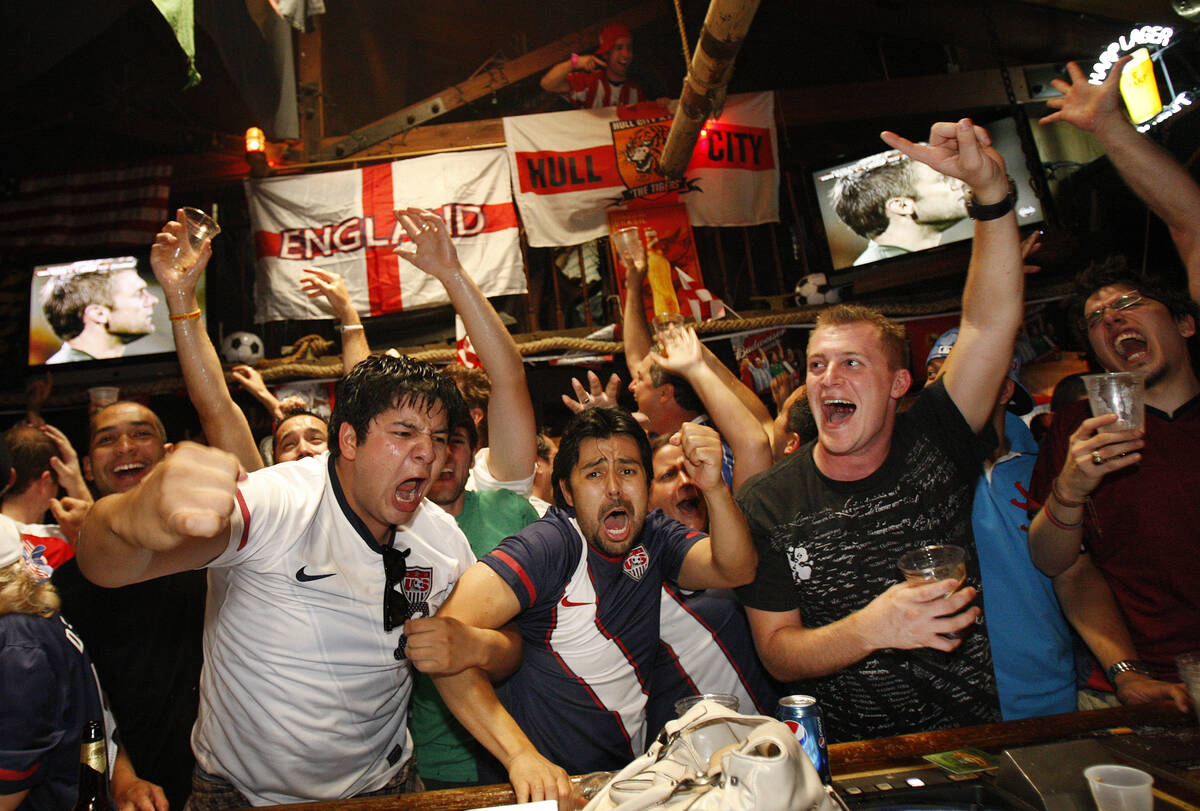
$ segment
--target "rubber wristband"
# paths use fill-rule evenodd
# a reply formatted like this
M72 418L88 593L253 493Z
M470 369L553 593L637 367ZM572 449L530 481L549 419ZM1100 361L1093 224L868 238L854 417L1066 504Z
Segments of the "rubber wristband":
M338 328L342 333L354 331L360 331L365 329L362 324L355 324L351 325L343 325Z
M1050 509L1048 504L1043 506L1043 511L1048 521L1056 527L1062 530L1071 530L1079 528L1082 523L1082 517L1077 521L1073 523L1066 523L1057 518Z
M169 320L176 323L198 319L202 313L201 309L198 308L191 312L180 314L173 314L169 315Z
M1069 508L1078 508L1083 506L1085 502L1083 501L1069 501L1062 497L1057 487L1058 483L1057 478L1055 478L1052 484L1052 494L1061 506Z
M570 58L570 65L573 70L578 69L579 61L579 54L572 52Z

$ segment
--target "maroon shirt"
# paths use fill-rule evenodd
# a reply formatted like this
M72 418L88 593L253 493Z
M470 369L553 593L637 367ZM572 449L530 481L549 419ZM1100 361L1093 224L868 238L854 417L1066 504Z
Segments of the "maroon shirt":
M1178 682L1173 657L1182 652L1200 649L1200 481L1200 395L1178 409L1173 418L1147 405L1145 446L1140 463L1104 477L1085 508L1083 542L1126 616L1138 657L1153 665L1159 677ZM1031 497L1039 504L1044 503L1066 456L1070 436L1090 413L1087 401L1080 401L1057 413L1044 440L1031 484Z

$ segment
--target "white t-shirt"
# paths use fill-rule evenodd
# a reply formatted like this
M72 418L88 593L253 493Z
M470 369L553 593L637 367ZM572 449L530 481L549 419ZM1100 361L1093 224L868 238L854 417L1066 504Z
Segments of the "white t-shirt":
M240 487L227 549L209 565L219 571L223 594L219 607L206 622L199 716L191 741L200 769L228 780L256 806L342 798L381 788L411 756L413 746L405 728L413 677L407 658L395 658L401 629L383 632L384 569L381 552L330 477L328 454L255 471ZM409 526L396 532L393 547L410 550L402 586L416 617L431 615L475 557L453 518L431 503L424 501Z
M536 475L536 469L532 470L528 477L520 480L510 481L502 481L493 476L489 464L489 447L483 447L476 452L473 466L469 474L465 488L481 492L486 491L504 489L512 491L527 498L531 496L534 479Z

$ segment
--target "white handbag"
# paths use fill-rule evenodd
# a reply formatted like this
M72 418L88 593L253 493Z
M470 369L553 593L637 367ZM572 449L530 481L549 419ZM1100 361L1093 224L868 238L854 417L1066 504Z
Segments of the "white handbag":
M646 753L613 776L587 805L584 811L635 811L652 808L703 811L836 811L840 806L834 794L821 783L819 776L788 726L770 717L740 714L707 699L696 704L681 717L668 723Z

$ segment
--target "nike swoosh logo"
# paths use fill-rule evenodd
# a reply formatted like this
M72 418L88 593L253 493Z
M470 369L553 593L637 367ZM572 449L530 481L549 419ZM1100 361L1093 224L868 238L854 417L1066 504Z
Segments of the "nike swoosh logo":
M302 566L295 574L296 579L300 582L310 582L319 580L333 576L337 573L316 574L316 575L305 573L306 566Z
M573 607L591 605L594 603L590 602L576 602L568 600L567 596L565 595L561 598L560 604L564 607Z

